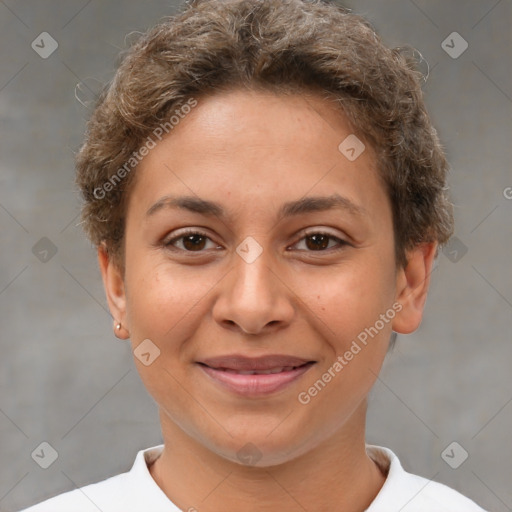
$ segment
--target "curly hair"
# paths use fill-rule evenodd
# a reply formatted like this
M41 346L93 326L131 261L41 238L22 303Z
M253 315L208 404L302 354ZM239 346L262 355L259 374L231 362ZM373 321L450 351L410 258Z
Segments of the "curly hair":
M139 38L125 53L113 79L103 92L88 123L85 140L77 156L77 182L83 198L82 221L86 234L96 246L104 243L108 251L122 262L126 201L136 171L132 172L127 162L136 169L134 155L156 130L191 99L237 88L262 89L280 94L314 91L334 100L334 106L341 108L358 138L371 145L377 156L378 171L389 196L392 209L397 265L406 265L406 251L424 242L447 242L453 231L452 206L447 197L446 177L448 166L442 147L426 111L421 86L424 78L410 54L399 48L387 48L367 20L328 0L196 0L186 4L178 14L167 18Z

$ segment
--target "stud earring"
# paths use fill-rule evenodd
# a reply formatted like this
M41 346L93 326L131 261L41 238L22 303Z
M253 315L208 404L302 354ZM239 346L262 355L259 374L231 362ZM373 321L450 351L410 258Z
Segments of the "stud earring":
M122 326L121 322L114 322L114 332L115 336L119 339L127 339L125 335L121 335L121 332ZM128 335L129 337L129 332Z

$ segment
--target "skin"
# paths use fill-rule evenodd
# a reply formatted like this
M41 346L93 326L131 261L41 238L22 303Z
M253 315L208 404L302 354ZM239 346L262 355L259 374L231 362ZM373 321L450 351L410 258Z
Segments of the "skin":
M115 333L122 338L131 338L134 350L144 339L151 339L161 353L148 367L134 358L143 382L159 406L165 449L150 469L153 478L170 499L183 510L224 511L366 510L381 488L386 478L365 452L366 399L383 363L391 332L412 333L420 324L437 244L423 244L408 253L407 268L398 268L395 261L391 205L377 172L375 155L369 145L355 161L349 161L337 147L353 131L342 113L315 93L283 96L267 92L234 90L199 99L198 105L141 161L127 206L124 273L101 246L97 252L111 314L123 327ZM261 355L286 354L317 361L309 371L283 390L264 397L252 398L237 396L215 384L198 366L197 360L227 354ZM397 302L403 309L305 406L298 401L298 394L309 389L361 333ZM311 212L279 219L276 214L283 203L313 196L329 196L335 193L348 199L364 213L356 214L345 208ZM226 210L223 218L164 206L148 216L148 209L166 195L187 195L217 202ZM246 263L235 250L248 235L256 239L263 252L253 263ZM182 228L195 228L207 235L195 252L180 238L167 248L164 243L184 234ZM239 460L236 453L249 442L257 448L258 458L252 466ZM304 235L327 231L331 236L328 248L319 248Z

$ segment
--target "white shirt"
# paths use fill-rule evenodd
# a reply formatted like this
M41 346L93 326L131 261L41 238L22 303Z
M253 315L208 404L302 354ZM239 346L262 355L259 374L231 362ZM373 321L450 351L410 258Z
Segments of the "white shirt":
M148 467L161 453L163 444L146 450L139 451L131 470L95 484L89 485L57 496L27 509L21 512L181 512L179 508L170 501L152 478ZM486 512L482 508L469 499L449 487L406 472L402 467L396 455L390 449L371 445L366 445L367 453L387 475L384 485L366 512Z

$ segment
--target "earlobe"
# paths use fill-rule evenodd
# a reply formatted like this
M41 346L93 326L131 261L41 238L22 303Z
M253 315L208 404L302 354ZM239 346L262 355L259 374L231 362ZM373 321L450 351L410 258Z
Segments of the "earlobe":
M430 282L430 278L437 249L437 242L432 242L419 245L407 252L407 264L405 268L401 268L397 273L396 288L397 292L396 301L401 304L402 308L393 321L393 331L403 334L408 334L414 332L419 326L421 322Z
M128 325L126 314L126 301L124 279L121 270L109 253L105 244L103 242L98 248L97 252L99 265L109 308L114 320L114 332L117 338L125 339L129 337L129 333L126 327Z

